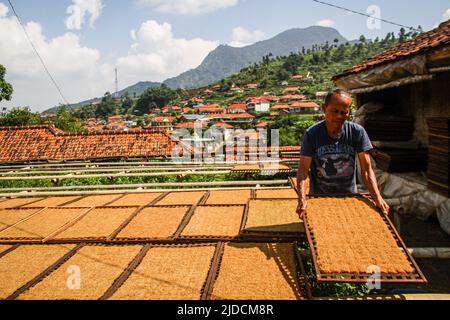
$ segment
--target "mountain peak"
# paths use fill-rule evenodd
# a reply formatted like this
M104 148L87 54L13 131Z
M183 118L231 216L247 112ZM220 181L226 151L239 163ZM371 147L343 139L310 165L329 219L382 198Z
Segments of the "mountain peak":
M336 38L340 43L344 43L348 41L335 29L330 27L314 26L305 28L292 28L281 33L270 39L261 41L251 45L239 48L230 46L225 44L221 44L206 57L200 66L195 69L183 73L177 77L166 80L164 83L172 88L191 88L203 86L211 84L238 72L242 69L252 64L262 61L263 57L270 53L274 56L286 56L293 52L299 52L303 48L307 49L315 45L322 45L326 43L333 43Z

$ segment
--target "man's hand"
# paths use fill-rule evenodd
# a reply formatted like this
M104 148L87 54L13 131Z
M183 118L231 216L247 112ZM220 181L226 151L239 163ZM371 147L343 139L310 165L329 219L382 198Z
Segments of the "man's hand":
M381 196L380 196L375 199L374 199L377 206L378 207L382 210L383 213L388 214L389 214L390 211L390 207Z
M302 221L304 217L304 213L306 212L307 205L307 202L308 201L299 199L298 206L296 211L299 216L299 217Z

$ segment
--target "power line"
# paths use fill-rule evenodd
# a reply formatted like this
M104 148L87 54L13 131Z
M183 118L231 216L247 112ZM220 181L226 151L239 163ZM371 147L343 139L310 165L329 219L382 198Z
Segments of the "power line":
M12 10L23 30L31 46L38 57L47 74L55 86L60 95L65 103L68 105L70 104L63 94L59 86L51 74L46 65L43 59L37 50L28 33L21 20L16 12L11 0L8 0L10 6Z
M416 31L420 31L421 30L408 26L407 26L394 22L380 18L379 18L363 13L339 6L325 2L317 0L311 0L313 1L317 3L318 3L332 7L349 12L357 14L363 16L377 20L390 24L398 26L412 30Z

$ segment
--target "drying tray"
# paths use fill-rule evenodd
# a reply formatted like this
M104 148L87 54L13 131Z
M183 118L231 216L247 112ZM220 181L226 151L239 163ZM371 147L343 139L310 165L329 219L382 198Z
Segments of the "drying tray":
M227 242L219 242L217 245L210 271L203 290L202 291L202 300L212 300L212 295L215 283L220 273L221 269L222 260ZM313 300L311 287L308 281L308 278L303 264L302 259L299 253L299 249L296 242L291 242L295 264L295 280L302 298L309 300ZM269 241L267 242L262 242L259 244L268 243L272 243Z
M395 274L387 273L381 273L379 280L380 283L429 283L410 253L398 233L393 224L390 220L387 215L377 208L377 211L397 243L398 247L402 249L412 267L416 271L413 273ZM311 249L312 258L316 274L317 280L318 283L329 282L356 283L366 283L369 281L373 281L373 274L361 273L321 273L317 261L317 244L314 233L312 232L308 222L308 213L306 212L304 216L304 220L307 238ZM364 199L368 199L373 202L373 201L370 195L364 194L346 195L332 195L310 196L308 198L348 198L350 197Z
M242 225L241 226L241 238L250 241L250 240L257 241L255 240L271 239L272 241L285 242L289 242L301 240L306 240L306 234L299 232L277 232L263 231L249 230L245 229L248 219L250 199L245 208ZM274 199L266 198L264 199L254 199L252 200L268 201L291 200L299 200L297 199L289 199L285 198L281 199Z

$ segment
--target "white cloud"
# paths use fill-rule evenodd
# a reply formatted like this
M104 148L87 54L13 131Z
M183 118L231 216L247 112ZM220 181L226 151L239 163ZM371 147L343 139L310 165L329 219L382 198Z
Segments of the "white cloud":
M139 3L149 6L156 9L159 12L174 14L200 14L213 12L222 9L235 6L238 4L239 0L139 0Z
M245 46L250 45L258 41L265 39L266 35L263 31L258 30L252 31L248 30L243 27L237 27L232 30L232 39L229 45L235 47L241 47Z
M85 22L87 15L90 15L89 23L90 27L93 27L95 22L99 17L103 8L102 0L72 0L72 4L67 9L67 14L69 15L65 20L65 24L67 28L71 30L75 29L80 30L82 26Z
M167 23L159 23L155 21L151 20L142 24L139 30L130 32L134 41L127 56L121 57L116 61L121 74L122 82L131 84L137 81L145 79L150 79L153 81L162 81L170 77L176 76L183 72L196 67L203 61L207 54L216 48L220 44L216 41L210 41L198 38L190 39L175 38L173 34L171 25Z
M117 67L119 72L119 84L122 89L139 81L161 81L198 66L210 51L218 46L219 42L200 39L181 39L174 36L171 25L167 23L160 24L155 21L147 21L141 25L139 30L130 32L130 36L135 39L127 55L117 58L109 64L104 63L101 54L97 49L83 46L80 37L72 32L68 32L55 38L47 38L44 33L40 24L35 22L28 22L25 26L38 51L69 102L73 103L100 96L114 88L114 68ZM14 86L12 101L0 103L1 106L30 106L35 110L42 111L63 102L57 91L45 72L38 58L31 48L20 26L13 16L0 18L0 61L7 69L6 80Z
M450 19L450 8L446 10L442 17L441 23L442 22L446 21Z
M95 49L84 47L80 44L80 37L70 32L51 39L46 38L39 23L33 22L28 22L25 27L32 41L69 102L76 102L99 95L113 88L113 67L100 63L100 52ZM6 80L13 85L14 91L11 102L1 102L5 106L31 106L35 110L39 110L56 105L60 102L64 102L51 82L25 36L24 32L14 17L2 17L0 21L0 60L7 70Z
M330 19L324 19L319 21L315 24L318 26L327 27L333 27L331 26L335 25L335 21Z
M9 11L9 8L7 6L0 2L0 18L6 17Z

